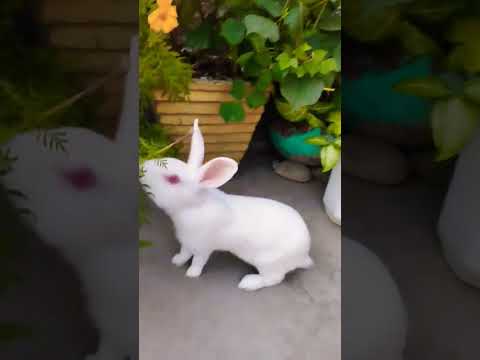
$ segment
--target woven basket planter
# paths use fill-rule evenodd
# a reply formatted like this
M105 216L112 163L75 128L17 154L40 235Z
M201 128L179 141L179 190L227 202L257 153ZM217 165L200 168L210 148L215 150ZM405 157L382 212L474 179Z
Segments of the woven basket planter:
M171 139L175 140L189 132L194 120L198 117L205 143L205 161L220 156L225 156L240 161L246 152L256 126L262 115L264 108L251 109L245 104L246 119L239 123L225 123L219 112L221 103L234 100L230 94L232 83L228 81L195 80L191 83L189 96L184 102L171 102L159 92L155 92L155 106L156 112L159 116L159 121ZM187 157L190 143L186 142L180 146L180 156L184 161Z

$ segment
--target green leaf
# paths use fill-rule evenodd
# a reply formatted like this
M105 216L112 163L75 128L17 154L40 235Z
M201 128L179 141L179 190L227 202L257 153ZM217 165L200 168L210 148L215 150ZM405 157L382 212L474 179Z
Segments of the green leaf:
M237 102L226 102L221 104L220 109L220 114L226 123L235 123L242 122L244 119L246 115L243 107L241 103Z
M238 57L236 63L243 67L244 66L246 65L249 60L253 57L255 53L253 52L247 52Z
M266 38L261 35L257 33L252 33L248 35L248 39L250 43L251 43L255 50L255 51L259 53L266 50Z
M404 20L399 28L399 32L400 40L406 50L411 56L430 55L437 55L441 53L440 48L432 38L423 32L416 26Z
M283 70L281 69L279 64L277 63L276 62L272 68L272 77L274 81L281 82L285 77L288 73L288 70Z
M285 70L292 66L294 64L296 59L292 58L287 52L282 52L276 59L278 63L280 70ZM297 64L298 66L298 62L296 62Z
M397 7L385 7L380 11L374 11L367 14L369 15L356 13L350 17L347 16L343 26L347 32L354 38L362 42L380 42L392 36L397 31L402 15L400 11ZM359 6L360 2L355 2Z
M436 77L425 77L427 78L422 78L406 80L400 82L393 86L394 90L405 94L427 98L433 99L446 97L451 95L451 91L446 83L442 80Z
M249 106L249 107L255 109L265 105L267 103L268 99L264 92L258 91L256 88L247 98L247 102Z
M458 154L471 139L478 126L480 115L480 108L461 98L454 97L450 99L437 102L434 106L432 112L432 119L433 139L438 151L437 160L446 160Z
M320 157L324 172L327 172L334 168L340 158L341 152L339 148L336 146L331 144L321 148L320 153Z
M296 48L294 52L294 56L299 60L302 61L306 61L309 57L310 56L306 53L313 48L307 43L304 43Z
M407 8L407 12L413 16L421 18L430 22L436 22L441 21L446 19L456 11L461 8L464 4L463 0L450 1L428 0L419 1L411 2Z
M236 79L234 81L233 79L232 87L230 93L236 100L241 100L245 97L246 87L245 81Z
M272 62L272 58L269 52L267 51L263 52L256 53L254 57L256 62L260 65L266 68L269 68Z
M308 114L308 110L307 107L302 107L298 110L294 110L291 105L287 102L283 101L279 99L276 99L275 102L276 107L279 113L284 119L292 122L296 122L304 120Z
M337 11L334 12L330 14L325 14L321 18L318 24L318 29L326 31L340 31L341 29L341 13Z
M318 136L316 136L308 139L305 141L309 144L317 146L327 146L331 144L331 142L330 138L322 135Z
M337 64L335 60L336 59L330 58L321 62L319 68L319 72L323 75L325 75L331 72L336 71L337 71Z
M195 29L186 33L186 46L195 50L209 49L212 45L212 38L213 28L209 23L205 22Z
M480 72L480 43L468 43L463 46L463 67L466 71L466 72L470 74L474 74Z
M299 32L301 30L302 20L301 14L299 6L297 6L289 10L288 14L285 18L284 22L286 25L290 33L295 34Z
M304 66L300 66L295 70L295 74L300 78L302 78L307 72L306 68Z
M152 247L153 245L153 243L149 241L141 240L140 241L139 247L142 249L143 248Z
M244 19L244 23L247 30L247 34L251 34L254 33L259 34L268 39L272 42L277 42L280 36L278 27L276 23L269 19L262 16L256 15L247 15Z
M465 83L464 88L464 93L466 98L480 105L480 78L476 78L470 80Z
M314 128L320 128L324 126L324 122L318 118L318 117L311 113L308 113L306 117L306 120L311 127Z
M336 136L336 137L341 135L341 111L334 111L329 114L327 121L330 123L327 128L327 132L332 135Z
M321 49L329 53L333 51L338 45L341 41L341 37L340 34L335 32L333 33L317 32L307 37L306 40L312 47L312 48L316 50Z
M320 114L324 114L328 112L334 108L335 106L335 104L331 102L317 102L314 106L313 104L310 108L312 112L313 111Z
M322 79L305 77L301 78L291 75L289 75L284 79L280 85L280 91L283 96L292 106L294 110L297 110L303 106L313 105L317 102L322 94L324 87L324 83Z
M261 76L258 79L256 85L256 89L263 92L264 91L268 90L267 89L271 84L273 79L272 78L272 73L270 70L266 70L268 71L263 72Z
M243 23L235 19L229 18L222 24L221 29L221 34L226 40L229 44L234 46L240 44L244 40L245 36L246 29Z
M276 0L255 0L255 2L259 7L264 9L268 11L270 15L274 17L278 17L281 15L282 11L282 5Z
M257 63L254 58L252 58L244 65L243 70L244 74L248 77L258 78L263 72L265 70L264 67Z
M446 38L451 42L461 44L473 43L477 43L478 39L478 35L480 32L480 19L477 17L463 17L454 21L447 34Z
M333 57L336 63L337 67L337 71L341 71L341 43L334 49L333 53Z
M450 68L457 70L465 69L467 73L473 74L479 72L480 72L480 46L477 39L477 35L480 31L480 20L476 17L464 17L455 21L447 33L447 38L449 41L458 45L449 55L447 62Z

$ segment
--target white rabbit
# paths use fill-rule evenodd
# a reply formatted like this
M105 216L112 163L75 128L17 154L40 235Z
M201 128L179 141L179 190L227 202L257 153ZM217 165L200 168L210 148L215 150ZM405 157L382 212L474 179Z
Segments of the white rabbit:
M480 211L480 169L479 165L480 143L480 128L473 139L460 154L455 166L454 174L449 187L439 219L437 228L438 234L443 246L445 257L452 269L461 280L475 287L480 288L480 224L478 220Z
M358 242L343 237L342 242L342 350L342 359L351 360L400 360L404 358L404 349L406 344L407 328L407 313L398 288L388 270L378 257Z
M124 105L115 142L90 130L81 128L61 128L54 131L64 133L66 152L48 149L37 139L37 131L20 135L4 146L19 159L13 163L13 169L5 178L5 187L21 190L28 198L15 198L15 206L29 208L35 216L33 227L44 241L57 248L74 267L84 285L89 311L99 331L100 342L97 354L88 356L89 359L108 360L136 359L138 355L138 197L139 192L137 149L138 108L137 83L137 38L132 38L129 69L124 94Z
M336 166L332 169L325 192L323 200L326 212L331 221L337 225L341 226L341 159Z
M187 277L199 277L213 251L228 251L256 268L259 273L244 276L238 287L245 290L255 290L280 283L284 278L285 274L297 268L308 268L314 265L309 255L310 247L310 234L305 222L297 211L287 205L269 199L227 194L217 189L231 179L237 171L238 165L234 160L224 157L215 158L202 165L204 157L204 147L203 138L196 119L193 126L191 146L188 163L174 158L148 161L144 163L144 175L141 180L149 189L153 201L169 215L173 221L177 237L181 245L180 252L173 257L172 262L178 266L183 265L193 257L192 262L186 273Z

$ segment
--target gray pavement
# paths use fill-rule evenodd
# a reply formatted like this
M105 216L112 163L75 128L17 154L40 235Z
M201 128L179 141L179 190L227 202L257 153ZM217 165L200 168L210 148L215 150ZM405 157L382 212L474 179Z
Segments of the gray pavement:
M154 211L151 224L144 227L141 232L141 238L154 242L154 246L143 250L140 257L140 360L245 360L340 360L340 241L341 229L330 222L324 212L322 200L324 185L317 181L306 184L291 182L275 175L271 169L271 159L267 157L251 161L247 159L241 165L240 174L223 188L230 193L269 197L285 202L300 211L309 226L312 236L312 256L316 263L315 268L292 273L282 284L253 293L240 290L237 285L243 275L251 271L247 265L228 254L213 255L200 278L192 279L184 276L186 268L177 268L169 262L178 249L178 244L173 235L170 221L159 211Z

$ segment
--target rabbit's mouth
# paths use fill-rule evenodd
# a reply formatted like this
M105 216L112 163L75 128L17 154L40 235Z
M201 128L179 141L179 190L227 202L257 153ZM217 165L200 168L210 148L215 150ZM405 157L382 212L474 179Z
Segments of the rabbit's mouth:
M96 186L97 184L97 177L95 173L91 168L85 167L80 167L78 168L70 169L62 171L62 177L74 188L79 191L86 191Z

